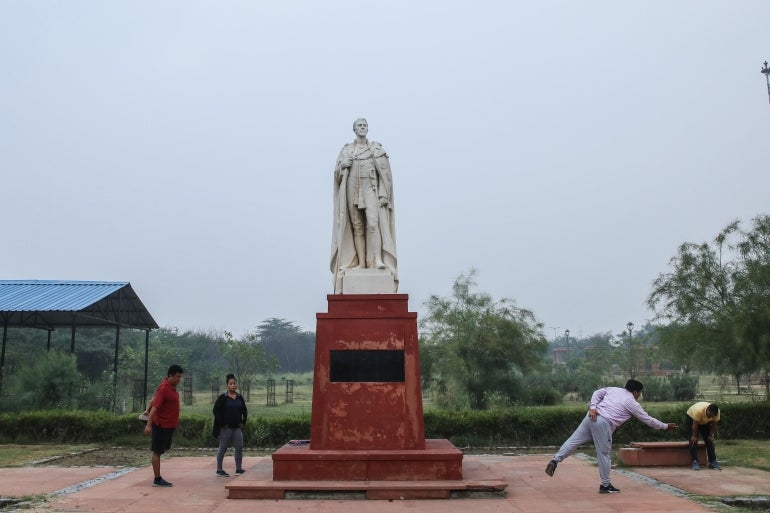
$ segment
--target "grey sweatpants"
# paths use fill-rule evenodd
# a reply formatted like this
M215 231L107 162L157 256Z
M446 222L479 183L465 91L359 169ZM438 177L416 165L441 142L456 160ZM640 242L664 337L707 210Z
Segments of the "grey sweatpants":
M234 455L236 470L242 469L243 435L242 428L234 428L222 427L220 431L220 443L217 455L217 470L222 470L223 460L227 450L230 445L234 445Z
M564 443L555 455L553 459L560 462L572 454L581 446L593 441L596 451L600 476L602 486L610 485L611 453L613 427L607 420L599 415L597 415L596 421L592 421L587 415L569 438Z

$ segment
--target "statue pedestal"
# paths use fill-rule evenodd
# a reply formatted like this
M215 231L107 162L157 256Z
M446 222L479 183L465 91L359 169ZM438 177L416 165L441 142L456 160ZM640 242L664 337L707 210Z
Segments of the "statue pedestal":
M475 466L463 460L462 452L445 439L425 439L421 389L416 314L407 311L408 296L404 294L328 295L329 312L317 314L314 387L310 444L286 444L273 453L272 462L265 460L225 486L231 499L279 499L326 494L361 494L368 499L449 499L453 493L470 493L477 492L503 494L507 483L501 476L491 476L488 467Z
M341 277L342 289L342 295L363 295L363 293L372 294L388 294L392 295L396 290L395 278L392 272L387 269L361 269L354 268L345 270Z
M280 481L415 481L462 480L463 453L445 439L425 440L426 448L416 450L315 450L306 446L294 446L287 444L276 451L273 455L273 481Z
M328 295L328 313L317 313L317 323L310 445L305 447L285 446L273 453L274 480L434 480L462 479L462 453L446 440L425 440L417 331L417 314L408 310L408 296L404 294Z

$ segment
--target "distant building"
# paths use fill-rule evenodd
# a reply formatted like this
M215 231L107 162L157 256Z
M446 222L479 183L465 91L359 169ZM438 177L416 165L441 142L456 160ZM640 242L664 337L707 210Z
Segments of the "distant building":
M558 364L566 365L570 357L570 353L572 352L572 348L554 348L552 353L553 355L553 361Z

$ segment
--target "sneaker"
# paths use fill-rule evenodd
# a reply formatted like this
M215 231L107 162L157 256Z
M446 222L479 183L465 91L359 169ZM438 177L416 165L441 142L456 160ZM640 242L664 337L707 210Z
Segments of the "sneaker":
M236 472L236 474L241 474L245 473L245 470L243 469L238 469L234 472Z
M718 462L716 461L714 461L709 463L709 468L711 469L718 470L722 470L722 468Z
M545 469L545 472L547 475L552 477L554 475L557 465L557 464L556 460L551 460L547 465Z
M618 493L621 491L620 490L616 488L610 483L610 484L606 486L600 485L599 489L599 493L602 494L607 494Z
M165 480L161 477L158 477L154 479L153 484L154 487L171 487L174 485L173 484Z
M692 470L696 470L694 471L700 470L700 466L698 461L697 460L693 460L691 466Z
M145 422L149 419L148 415L145 413L143 413L138 416L138 420Z
M217 476L222 477L229 477L229 474L223 470L217 470L216 473Z

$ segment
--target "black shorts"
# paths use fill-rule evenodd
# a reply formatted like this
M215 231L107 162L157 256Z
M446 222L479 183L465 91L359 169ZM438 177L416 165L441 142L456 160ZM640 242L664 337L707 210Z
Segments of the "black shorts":
M171 448L173 434L176 428L163 428L153 423L152 425L151 446L152 452L161 455Z

